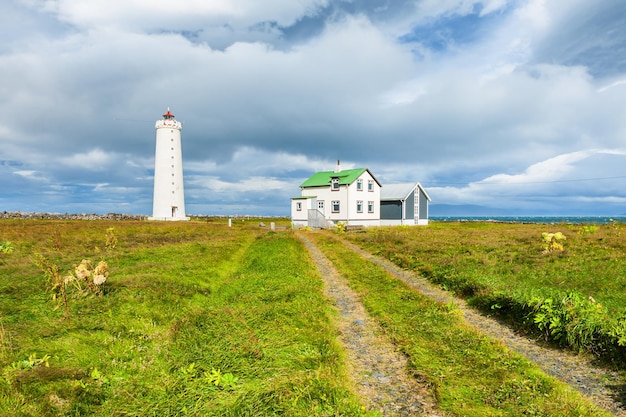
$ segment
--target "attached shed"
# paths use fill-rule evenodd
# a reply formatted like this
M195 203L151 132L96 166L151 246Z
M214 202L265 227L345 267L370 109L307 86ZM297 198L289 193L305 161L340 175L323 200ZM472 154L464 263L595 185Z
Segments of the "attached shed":
M381 189L380 215L381 225L428 225L428 204L431 200L429 196L423 188L420 183L403 183L399 184L386 184Z

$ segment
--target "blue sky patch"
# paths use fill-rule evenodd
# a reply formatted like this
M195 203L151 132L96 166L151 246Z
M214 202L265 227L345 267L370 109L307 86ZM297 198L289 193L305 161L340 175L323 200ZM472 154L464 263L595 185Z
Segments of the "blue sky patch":
M404 35L399 38L400 43L418 43L436 52L441 52L477 42L489 35L494 26L501 22L503 15L507 11L502 11L481 16L482 6L475 5L472 13L464 15L455 14L440 16L423 24L417 25L412 28L411 32Z

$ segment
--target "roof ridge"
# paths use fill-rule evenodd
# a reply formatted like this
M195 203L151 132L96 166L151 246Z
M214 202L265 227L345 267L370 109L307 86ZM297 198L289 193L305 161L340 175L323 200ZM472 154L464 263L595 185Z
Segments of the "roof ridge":
M320 171L315 173L302 183L300 187L312 187L329 185L332 178L341 178L340 184L350 184L356 180L358 176L365 172L369 172L369 168L352 168L350 169L344 169L338 172L332 171Z

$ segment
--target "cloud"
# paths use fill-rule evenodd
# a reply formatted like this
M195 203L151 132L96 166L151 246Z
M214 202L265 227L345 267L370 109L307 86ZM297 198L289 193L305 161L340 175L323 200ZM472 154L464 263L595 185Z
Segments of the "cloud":
M540 2L545 14L549 15L550 24L545 31L535 38L534 59L541 62L550 61L562 65L585 65L592 75L602 78L623 74L626 69L625 45L626 35L622 29L626 23L626 4L615 0L602 0L594 3L593 7L581 0L575 0L567 3L549 2Z
M250 25L256 22L274 21L284 25L290 24L302 16L314 12L317 8L326 5L326 0L306 0L288 3L272 0L261 3L251 0L216 0L208 2L200 0L190 0L174 5L171 1L161 0L135 0L131 1L113 0L109 1L99 0L78 3L70 0L47 1L45 9L56 14L63 20L74 25L86 27L117 26L146 29L176 27L201 28L205 25L226 22Z
M75 154L68 157L64 157L60 158L60 162L68 167L75 169L94 171L104 171L111 168L119 159L116 155L102 151L101 149L94 149L86 153Z
M439 200L451 205L483 205L493 208L514 208L520 212L536 214L546 210L557 213L555 209L561 209L560 214L570 214L570 204L604 203L605 207L596 205L596 213L607 211L611 214L621 213L619 205L626 197L621 185L626 176L616 175L617 168L626 162L626 149L590 149L556 156L533 164L518 174L496 174L462 186L431 187L428 191L435 202Z
M87 2L37 1L11 2L5 10L7 26L0 29L6 38L0 56L2 118L0 122L1 157L0 172L9 178L0 200L11 209L58 206L58 211L88 210L91 201L100 210L113 210L118 206L149 215L151 208L155 121L169 106L183 124L182 138L186 187L193 212L241 210L288 214L289 198L298 192L298 185L314 171L332 169L338 158L344 166L369 167L382 182L421 181L437 204L475 204L559 210L555 195L572 202L568 208L588 209L581 197L617 201L623 196L613 180L602 180L584 192L578 183L539 182L542 176L568 180L582 169L580 178L610 178L606 168L622 157L604 150L622 150L626 124L623 81L626 77L622 3L606 0L592 4L578 0L570 2L483 0L410 1L358 0L316 0L292 2L239 0L208 2L191 1L178 5L163 1Z
M626 80L625 80L621 79L623 80L618 80L610 83L610 84L604 86L597 89L597 92L601 93L606 91L612 88L620 86L626 84Z
M17 170L19 171L14 171L13 174L17 175L23 178L36 181L42 181L47 182L47 179L41 175L42 174L38 172L33 170Z
M218 192L230 191L237 193L263 190L264 191L268 191L283 190L291 184L283 181L276 180L275 178L259 177L251 177L235 182L227 182L215 177L211 178L206 178L203 185L210 190Z

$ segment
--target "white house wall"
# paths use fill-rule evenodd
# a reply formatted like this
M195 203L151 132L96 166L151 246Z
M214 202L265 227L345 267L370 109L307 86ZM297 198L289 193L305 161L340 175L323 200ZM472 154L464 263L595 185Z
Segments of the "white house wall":
M291 202L291 213L292 221L300 223L301 222L305 222L305 226L308 219L308 210L316 207L316 198L294 198ZM298 203L300 203L300 210L298 210Z
M329 190L330 186L326 187L314 187L306 188L302 190L302 196L315 196L315 207L310 207L317 209L318 207L318 203L321 199L321 201L327 200L325 192ZM326 205L327 203L325 202L324 210L321 210L327 219L330 212L330 207L327 208Z
M349 185L340 185L339 190L332 191L330 184L322 187L307 187L302 190L302 196L317 196L314 208L318 208L318 203L323 200L324 208L321 210L326 218L335 222L346 222L351 225L362 225L366 226L379 224L380 208L380 187L367 170ZM339 201L340 206L340 210L337 214L332 212L332 201ZM363 201L363 213L357 212L357 200ZM368 202L373 201L375 210L371 213L368 212ZM363 182L363 190L357 190L357 182L360 178ZM368 191L368 181L374 181L374 191Z
M362 190L357 190L357 181L355 181L347 187L347 195L346 199L348 206L346 207L348 216L348 223L357 225L370 225L374 223L379 224L380 214L380 187L367 170L357 179L363 179L363 185ZM363 209L361 213L357 212L357 200L363 201ZM368 212L368 204L371 200L374 205L374 209L372 213ZM368 191L368 181L372 180L374 184L373 191Z

